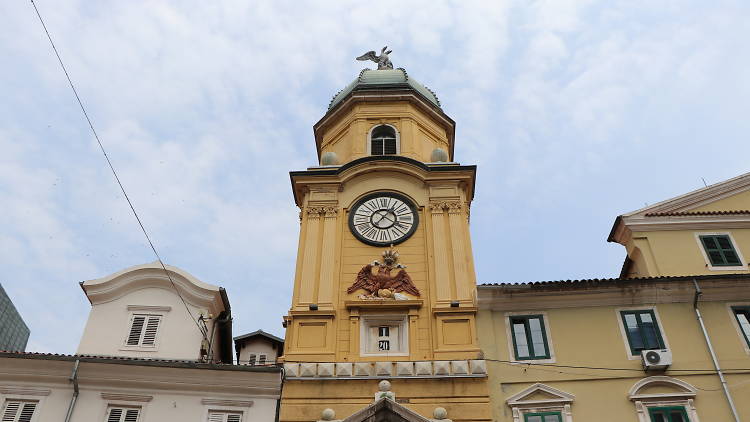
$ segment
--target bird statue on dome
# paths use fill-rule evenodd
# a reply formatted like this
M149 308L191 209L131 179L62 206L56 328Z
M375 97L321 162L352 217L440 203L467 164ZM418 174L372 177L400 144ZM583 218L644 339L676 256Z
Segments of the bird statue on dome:
M383 251L383 263L376 261L370 264L365 265L359 272L353 285L347 289L347 293L352 293L359 289L362 289L368 292L367 298L381 298L385 299L394 298L398 298L398 292L404 292L416 296L420 296L419 291L405 270L405 265L397 264L399 253L391 249ZM400 269L396 275L391 275L391 271L395 269ZM373 274L372 268L377 266L377 272Z
M388 56L393 50L386 51L388 47L386 46L381 49L381 54L378 56L375 51L370 51L356 58L356 60L361 61L365 61L370 60L378 64L378 70L393 69L393 65Z

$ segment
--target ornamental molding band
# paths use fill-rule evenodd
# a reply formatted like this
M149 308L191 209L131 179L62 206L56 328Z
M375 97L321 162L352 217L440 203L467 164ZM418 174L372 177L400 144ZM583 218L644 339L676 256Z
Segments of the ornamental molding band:
M330 218L334 218L338 216L338 211L337 207L333 206L308 206L305 208L308 219L316 219L321 217Z
M433 214L439 214L448 211L449 214L458 214L462 212L463 208L463 204L459 201L433 201L435 202L430 202L429 207Z
M397 361L317 363L312 362L290 363L284 363L285 380L318 380L377 379L426 379L449 378L487 378L487 366L485 360L447 360L445 361Z
M408 297L400 293L403 292L419 297L421 294L405 270L406 266L397 263L400 254L391 248L382 253L383 263L376 261L366 265L360 270L353 285L347 289L347 293L351 294L360 289L365 290L368 294L360 295L359 299L390 300L408 300ZM399 272L394 276L390 273L395 269L399 269ZM374 267L377 267L377 273L372 272Z

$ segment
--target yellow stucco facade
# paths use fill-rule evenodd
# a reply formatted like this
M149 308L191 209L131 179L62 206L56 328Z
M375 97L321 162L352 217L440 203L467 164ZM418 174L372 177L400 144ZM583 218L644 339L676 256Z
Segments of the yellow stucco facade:
M480 285L478 289L479 304L478 325L480 345L488 362L493 421L534 422L611 421L674 422L750 420L750 288L750 275L744 253L750 249L750 174L746 174L618 217L608 239L625 245L627 256L620 279L543 282L539 283ZM646 367L643 354L655 349L667 365ZM726 394L709 348L710 342L725 380ZM737 420L730 406L730 398L736 408Z
M321 166L290 173L295 200L300 209L300 237L291 307L285 319L286 334L284 356L286 374L280 416L281 421L312 421L320 419L322 410L330 408L342 419L371 404L380 380L390 380L397 402L428 418L436 407L444 407L453 421L491 421L485 364L481 357L476 326L476 283L468 224L469 208L473 195L475 167L451 163L454 123L440 108L410 88L391 87L374 90L358 90L332 108L314 127ZM363 269L390 247L370 244L355 236L350 220L354 205L367 196L375 194L398 194L414 207L416 224L413 234L392 246L420 295L404 294L398 299L367 296L363 290L347 292ZM395 130L396 154L376 155L370 148L373 128L385 125ZM369 346L382 337L371 338L380 327L390 327L390 342L385 350L371 350ZM449 160L431 163L436 148L446 152Z

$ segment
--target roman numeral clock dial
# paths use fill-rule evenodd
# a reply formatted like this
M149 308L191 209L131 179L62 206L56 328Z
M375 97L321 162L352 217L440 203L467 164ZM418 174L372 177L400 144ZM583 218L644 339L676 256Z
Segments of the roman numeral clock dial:
M401 194L381 192L368 195L356 202L349 214L349 223L350 229L354 236L364 243L375 246L386 246L403 242L413 234L418 224L418 215L415 206L411 200Z

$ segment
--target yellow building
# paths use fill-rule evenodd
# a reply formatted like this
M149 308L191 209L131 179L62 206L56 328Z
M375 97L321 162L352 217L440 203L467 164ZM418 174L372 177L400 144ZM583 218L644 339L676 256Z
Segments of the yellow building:
M611 421L668 422L729 421L750 420L750 274L743 253L750 251L750 173L616 218L609 240L624 244L628 254L619 279L480 285L478 289L479 311L477 324L488 367L494 421L536 422Z
M491 421L485 361L481 359L476 327L476 285L468 219L473 194L476 166L456 164L453 155L455 122L443 112L436 95L401 69L365 70L333 99L325 115L313 126L320 166L290 173L294 198L300 209L300 237L291 309L285 319L286 335L283 360L286 375L279 418L283 421L310 421L349 417L353 422L379 413L393 421L418 420ZM374 397L395 396L395 401L374 402Z

